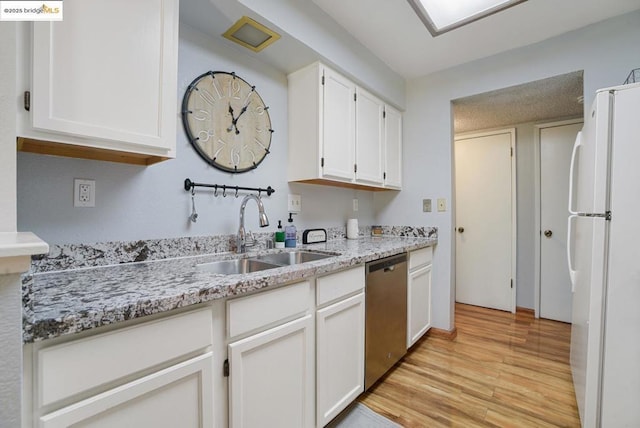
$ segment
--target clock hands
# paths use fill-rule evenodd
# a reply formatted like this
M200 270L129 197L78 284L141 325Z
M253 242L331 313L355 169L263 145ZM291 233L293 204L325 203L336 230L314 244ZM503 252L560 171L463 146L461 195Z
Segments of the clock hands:
M229 110L228 110L232 118L232 122L230 126L227 128L227 132L231 132L231 131L234 127L236 124L236 120L238 120L234 118L234 111L230 103L229 104ZM236 134L238 133L237 126L236 128Z
M235 132L237 136L240 132L237 126L237 122L240 117L246 112L250 103L250 98L252 94L253 94L255 90L255 86L251 86L251 90L247 96L246 101L244 105L240 111L237 117L234 117L233 109L229 102L229 112L232 118L232 124L227 128L227 132L231 132L235 126Z

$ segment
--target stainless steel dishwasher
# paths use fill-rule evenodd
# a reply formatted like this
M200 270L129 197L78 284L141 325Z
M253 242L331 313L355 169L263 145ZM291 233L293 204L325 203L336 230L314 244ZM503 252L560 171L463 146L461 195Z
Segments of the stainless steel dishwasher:
M364 389L368 389L398 361L406 354L407 320L407 257L406 253L366 263L365 324L365 378Z

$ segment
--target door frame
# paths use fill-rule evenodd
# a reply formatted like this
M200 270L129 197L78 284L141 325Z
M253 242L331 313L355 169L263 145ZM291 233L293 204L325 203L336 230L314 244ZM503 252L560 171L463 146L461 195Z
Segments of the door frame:
M573 119L564 120L540 123L534 125L534 182L535 186L534 195L534 269L534 314L535 318L540 318L540 310L541 286L540 282L541 256L541 171L541 157L540 153L541 147L540 134L543 129L575 124L584 123L584 118L577 118Z
M499 128L491 130L466 132L468 133L453 134L453 143L452 162L454 166L452 169L453 177L453 194L456 195L455 169L455 146L457 140L477 138L500 134L510 134L511 160L511 204L512 208L511 217L512 238L511 249L511 276L513 286L511 290L511 313L516 313L517 281L517 181L516 168L517 164L516 159L517 155L516 144L517 133L515 127ZM456 222L457 208L452 212L453 234L453 264L454 278L457 267L457 247ZM455 303L455 286L454 289L453 299Z

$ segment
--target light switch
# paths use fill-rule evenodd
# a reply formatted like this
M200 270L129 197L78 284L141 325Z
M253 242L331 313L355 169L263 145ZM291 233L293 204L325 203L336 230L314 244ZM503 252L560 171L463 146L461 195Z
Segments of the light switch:
M446 198L438 198L437 203L438 206L437 207L439 212L445 212L446 210Z
M431 212L432 210L432 200L430 199L423 199L423 212Z
M301 195L289 194L288 197L288 212L293 212L297 213L301 212Z

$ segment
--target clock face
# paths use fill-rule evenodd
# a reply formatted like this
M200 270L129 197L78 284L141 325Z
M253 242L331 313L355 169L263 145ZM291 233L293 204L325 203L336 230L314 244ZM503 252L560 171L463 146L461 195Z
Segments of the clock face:
M272 134L271 124L268 108L256 90L243 79L233 73L221 72L207 72L196 78L189 86L183 99L182 114L184 128L191 143L200 156L208 163L217 168L232 173L244 172L256 168L269 152Z

